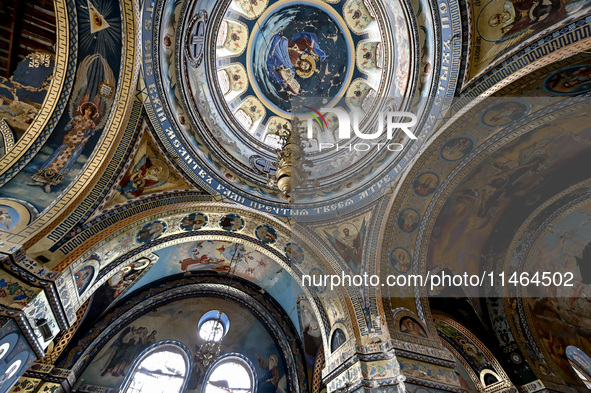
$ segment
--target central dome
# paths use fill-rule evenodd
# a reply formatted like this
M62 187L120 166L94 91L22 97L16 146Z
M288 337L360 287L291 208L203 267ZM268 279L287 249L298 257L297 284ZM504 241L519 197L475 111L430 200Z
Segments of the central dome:
M292 98L297 97L300 101L320 99L325 106L330 106L343 96L345 87L350 81L353 71L353 41L344 21L330 6L308 2L295 4L290 3L277 3L260 17L260 28L256 24L250 40L247 55L247 68L255 93L268 109L283 117L290 117L293 112Z
M355 98L371 90L379 91L384 59L381 30L363 3L354 1L341 5L312 0L296 2L283 0L269 4L263 1L231 2L225 12L217 30L215 55L217 74L217 87L223 98L222 103L244 135L273 148L279 148L279 136L290 129L292 116L296 114L300 118L310 117L310 112L323 108L336 107L353 109ZM355 91L347 92L355 76L358 87ZM325 136L326 141L335 141L332 128L330 134Z

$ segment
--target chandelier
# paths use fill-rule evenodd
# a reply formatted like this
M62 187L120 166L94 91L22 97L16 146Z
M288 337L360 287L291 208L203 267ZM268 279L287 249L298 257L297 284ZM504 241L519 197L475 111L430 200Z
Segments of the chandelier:
M199 327L199 337L204 341L196 355L195 360L205 367L209 366L219 356L221 349L221 341L224 335L224 326L222 322L222 317L223 313L221 311L217 311L217 318L213 319L208 319L202 322Z

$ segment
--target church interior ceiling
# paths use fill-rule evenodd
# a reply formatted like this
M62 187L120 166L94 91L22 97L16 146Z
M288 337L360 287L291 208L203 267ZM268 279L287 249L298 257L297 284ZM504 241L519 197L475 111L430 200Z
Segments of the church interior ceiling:
M345 393L352 392L585 392L591 385L591 100L591 4L584 0L184 0L58 0L0 6L0 15L31 13L7 26L0 22L0 70L0 130L0 392L128 392L153 352L181 359L184 367L149 371L179 382L179 392ZM240 364L252 384L242 390L215 381L216 368ZM469 281L419 285L415 277L478 277L478 286ZM379 284L348 282L344 278L366 276ZM24 45L34 34L42 34L36 45ZM392 276L405 284L385 285Z

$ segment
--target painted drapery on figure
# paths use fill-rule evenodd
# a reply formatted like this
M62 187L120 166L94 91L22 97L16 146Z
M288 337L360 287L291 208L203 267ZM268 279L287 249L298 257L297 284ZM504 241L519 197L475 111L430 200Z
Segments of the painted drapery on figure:
M272 80L285 88L291 88L288 78L282 71L289 70L291 78L296 74L303 78L308 78L316 71L316 61L326 61L326 54L320 47L316 34L307 32L299 32L294 35L290 41L285 37L277 35L273 36L267 60L267 69Z
M93 54L82 61L78 70L69 112L71 120L64 129L65 133L62 143L31 177L32 181L28 185L35 186L41 186L47 193L51 192L51 186L59 185L77 161L89 139L99 130L103 127L106 121L106 113L110 109L114 96L113 91L115 84L113 73L106 60L99 54Z
M168 176L168 170L160 160L144 156L140 160L131 174L129 173L125 174L121 181L119 183L118 189L123 196L129 199L141 196L145 189L152 188L164 184L166 179ZM163 182L159 177L163 172L165 168L166 176Z

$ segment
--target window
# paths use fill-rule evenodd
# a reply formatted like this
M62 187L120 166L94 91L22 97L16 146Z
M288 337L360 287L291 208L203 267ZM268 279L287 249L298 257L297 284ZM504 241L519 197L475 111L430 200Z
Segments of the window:
M180 343L165 341L153 345L147 348L135 361L131 372L124 382L122 391L126 393L179 393L184 390L190 370L189 353L188 349Z
M219 342L223 338L224 334L224 328L222 324L219 320L210 319L204 322L201 326L199 330L199 334L200 338L206 341L212 341Z
M229 318L223 312L216 310L211 310L204 314L199 321L198 327L199 337L206 342L220 342L229 329Z
M579 348L574 346L568 346L566 349L566 355L571 366L587 388L591 389L591 358Z
M333 352L337 350L340 346L344 344L346 340L346 336L342 329L338 328L333 332L333 334L331 340L331 352Z
M207 373L203 387L203 393L226 393L229 391L237 393L250 393L256 391L256 376L254 367L251 362L247 358L240 354L234 353L229 353L218 359L210 368Z

